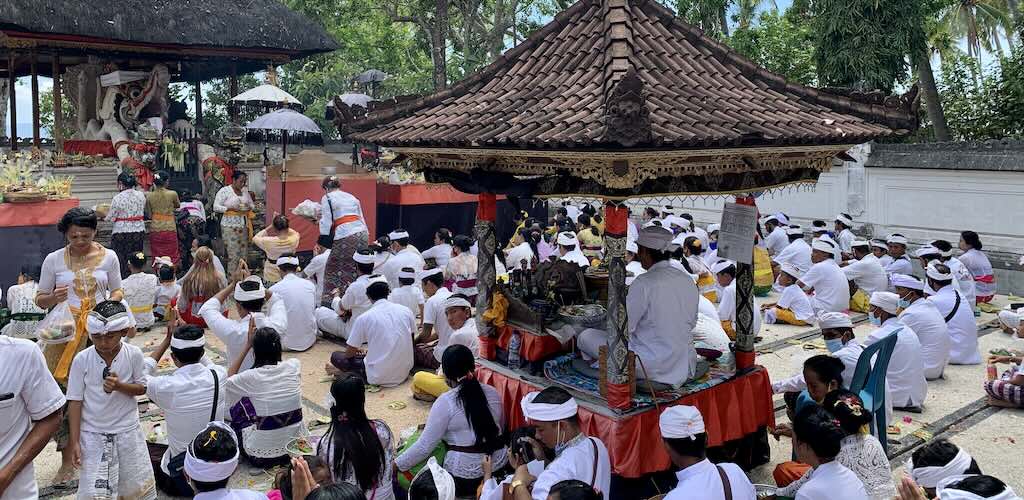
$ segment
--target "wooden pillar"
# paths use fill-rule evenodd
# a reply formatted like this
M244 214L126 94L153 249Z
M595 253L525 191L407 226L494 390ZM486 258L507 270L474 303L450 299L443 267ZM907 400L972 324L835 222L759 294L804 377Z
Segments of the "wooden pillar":
M736 341L735 356L738 370L754 367L755 355L754 347L755 341L755 335L753 331L754 315L760 312L755 310L753 289L754 283L753 255L751 258L751 264L736 263ZM737 197L736 202L745 205L756 206L753 197ZM751 240L755 237L752 233Z
M8 60L9 98L10 108L9 113L11 134L10 132L10 147L12 151L17 151L17 138L18 140L17 127L16 84L16 80L15 65L16 61L15 56L11 55Z
M60 55L54 54L52 62L53 94L53 108L54 116L53 123L54 123L52 132L56 147L56 152L62 152L64 143L63 130L62 97L62 85L61 78Z
M39 91L36 54L32 53L30 57L31 94L32 116L32 131L33 147L39 148L41 140L40 125Z
M238 95L237 63L231 62L231 71L229 79L229 100L228 106L229 118L232 123L238 123L238 108L236 104L230 100L232 98Z
M605 395L611 408L626 409L632 405L633 388L630 384L629 369L629 355L627 331L625 250L627 242L628 210L624 204L609 201L605 206L605 223L604 246L608 268L608 292L607 319L608 341L605 355L606 381Z
M476 284L478 293L475 306L477 327L480 341L481 358L493 359L496 345L496 337L493 326L483 320L484 313L491 308L492 300L492 294L495 289L496 278L495 259L497 244L495 227L496 213L496 195L492 193L480 193L478 197L478 205L476 217L475 231L478 247L477 255L478 267Z
M199 81L194 82L195 92L195 104L196 120L195 127L197 130L201 127L203 122L202 103L201 82Z

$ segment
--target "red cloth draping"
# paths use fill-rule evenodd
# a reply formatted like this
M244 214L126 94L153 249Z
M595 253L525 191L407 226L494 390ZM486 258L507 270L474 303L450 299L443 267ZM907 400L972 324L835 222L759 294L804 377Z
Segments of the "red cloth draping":
M607 235L618 237L623 237L627 235L628 219L628 210L626 206L609 203L605 207L605 231Z
M519 331L521 340L520 351L520 357L528 361L533 362L544 360L564 351L562 345L555 337L549 336L538 336L510 325L506 325L497 329L499 335L497 339L497 346L508 351L514 331Z
M496 195L493 193L480 193L478 196L477 219L480 221L490 221L492 222L496 220Z
M33 203L6 203L0 204L0 227L54 226L69 209L79 206L79 201L76 197L63 200L45 201Z
M707 430L709 447L715 447L751 434L762 428L775 425L771 386L767 371L761 366L752 371L709 389L686 396L669 405L662 405L661 409L680 404L695 406L701 411ZM613 473L629 478L636 478L650 473L667 470L669 466L669 458L662 445L658 424L660 413L657 409L626 417L608 417L581 406L579 412L582 429L587 435L599 437L609 449ZM525 424L520 405L521 399L529 392L540 390L538 386L495 371L479 364L476 372L478 380L496 388L501 396L505 422L511 430Z
M105 157L116 157L116 152L110 140L64 140L64 152L70 154L79 153L89 155L101 155Z

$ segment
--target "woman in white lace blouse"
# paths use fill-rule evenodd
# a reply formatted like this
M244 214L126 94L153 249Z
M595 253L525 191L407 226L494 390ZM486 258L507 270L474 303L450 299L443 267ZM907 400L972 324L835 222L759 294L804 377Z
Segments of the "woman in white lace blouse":
M854 393L844 389L830 391L825 397L821 406L839 422L841 428L847 435L841 442L840 451L835 460L853 472L862 482L866 492L871 500L889 500L896 496L896 490L891 474L890 464L879 440L866 431L872 418L871 412L864 408L862 400ZM777 496L794 496L796 491L810 479L812 468L802 478L777 491Z

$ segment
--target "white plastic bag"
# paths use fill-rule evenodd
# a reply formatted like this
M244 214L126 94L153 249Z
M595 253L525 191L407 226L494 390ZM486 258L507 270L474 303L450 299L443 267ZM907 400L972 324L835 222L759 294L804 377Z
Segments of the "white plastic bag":
M67 300L56 305L37 325L35 331L38 343L43 345L60 344L66 343L72 341L75 335L75 319L71 312Z
M293 208L292 213L315 221L320 219L321 214L321 204L308 199L306 199Z

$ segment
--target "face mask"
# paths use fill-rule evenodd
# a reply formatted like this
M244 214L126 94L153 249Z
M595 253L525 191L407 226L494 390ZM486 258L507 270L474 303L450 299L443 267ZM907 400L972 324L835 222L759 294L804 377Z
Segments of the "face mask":
M830 353L834 353L842 349L844 345L841 339L838 338L834 339L826 339L825 344Z
M911 302L904 297L900 297L900 298L897 305L899 309L904 309L908 308L911 304Z
M877 316L872 314L869 314L869 320L872 325L877 326L881 326L882 324L880 317Z

